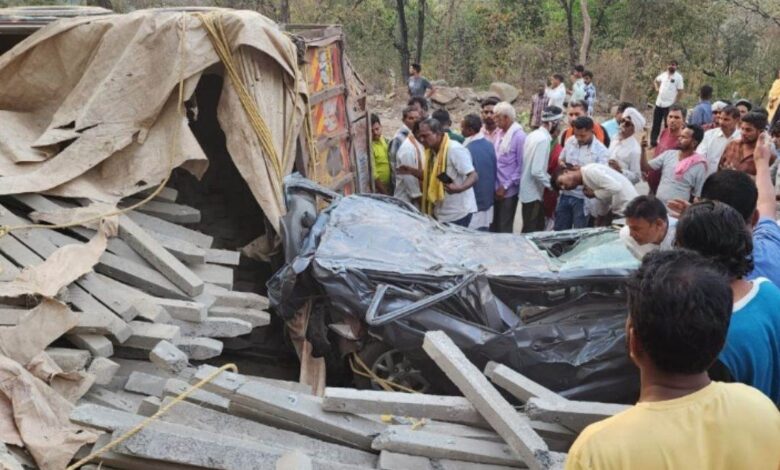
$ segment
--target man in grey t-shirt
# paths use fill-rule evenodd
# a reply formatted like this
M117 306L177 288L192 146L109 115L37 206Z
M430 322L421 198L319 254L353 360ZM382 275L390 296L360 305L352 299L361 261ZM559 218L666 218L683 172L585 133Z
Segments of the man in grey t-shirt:
M700 196L702 187L708 174L707 167L707 159L694 151L702 140L704 132L701 127L694 125L688 125L680 134L677 148L663 153L648 162L645 158L641 159L643 172L650 169L661 170L661 180L655 196L665 204L672 199L679 199L690 202L694 196Z
M428 80L421 76L421 68L420 64L415 63L410 65L410 70L409 68L410 76L408 82L409 97L423 97L427 99L434 93L434 88Z

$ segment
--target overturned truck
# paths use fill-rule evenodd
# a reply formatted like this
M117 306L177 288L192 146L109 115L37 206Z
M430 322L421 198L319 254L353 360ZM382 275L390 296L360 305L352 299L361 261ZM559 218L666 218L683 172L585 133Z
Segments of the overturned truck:
M396 199L375 195L341 196L294 175L285 182L288 211L282 223L287 264L270 280L268 293L276 312L290 322L303 310L310 312L307 335L316 356L326 357L330 370L338 374L340 364L350 363L359 383L364 375L374 387L424 391L450 391L448 383L428 361L421 347L426 331L444 330L479 368L489 361L501 362L568 398L610 402L629 402L637 397L638 373L625 355L624 334L626 315L625 280L638 263L622 245L614 229L591 229L523 236L483 233L438 223Z

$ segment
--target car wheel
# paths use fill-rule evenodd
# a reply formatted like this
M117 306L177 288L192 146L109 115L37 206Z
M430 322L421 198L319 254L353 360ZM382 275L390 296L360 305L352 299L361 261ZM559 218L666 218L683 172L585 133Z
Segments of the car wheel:
M375 376L414 391L424 393L430 391L431 385L422 370L413 364L401 351L394 349L382 342L374 341L367 345L357 354ZM384 390L383 386L371 379L354 373L354 381L356 388L363 389ZM404 389L395 389L399 392Z

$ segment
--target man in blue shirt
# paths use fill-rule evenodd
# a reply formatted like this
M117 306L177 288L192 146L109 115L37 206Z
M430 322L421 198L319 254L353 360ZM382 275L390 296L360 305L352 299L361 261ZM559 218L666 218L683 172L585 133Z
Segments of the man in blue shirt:
M746 277L753 269L753 246L750 233L745 227L743 217L733 207L721 202L708 200L699 202L687 209L677 225L676 236L676 246L696 251L712 261L719 270L730 278L734 302L732 314L725 345L718 358L728 374L717 374L754 387L772 399L776 405L780 405L780 317L780 289L766 278L760 277L751 281Z
M474 114L467 114L461 124L461 131L465 139L464 144L471 154L474 167L478 176L477 182L473 187L477 205L477 211L472 218L469 227L481 231L488 231L493 219L493 213L494 197L497 167L497 160L494 145L486 139L482 131L482 122L479 115Z
M703 85L700 90L700 102L695 107L689 116L688 120L688 124L702 126L704 126L711 123L713 119L711 101L713 89L710 85Z

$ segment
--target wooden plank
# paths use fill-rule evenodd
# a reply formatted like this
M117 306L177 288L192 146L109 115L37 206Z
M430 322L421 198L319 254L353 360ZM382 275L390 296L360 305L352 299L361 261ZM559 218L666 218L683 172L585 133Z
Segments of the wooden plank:
M158 233L183 240L203 248L210 248L213 243L213 237L194 230L189 229L173 223L135 211L129 211L126 215L146 230L153 232Z
M204 288L204 282L194 273L170 253L142 228L129 218L123 215L119 217L119 236L141 256L161 273L189 296L196 296L202 293Z

